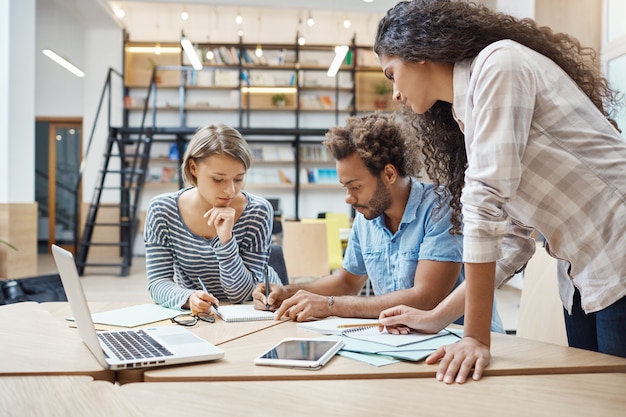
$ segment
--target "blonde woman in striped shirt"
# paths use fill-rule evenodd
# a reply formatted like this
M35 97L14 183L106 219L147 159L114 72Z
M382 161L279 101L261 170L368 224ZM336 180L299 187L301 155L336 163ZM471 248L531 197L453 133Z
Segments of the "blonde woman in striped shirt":
M148 208L144 234L149 292L156 303L173 308L189 309L195 312L209 311L212 303L219 305L220 301L238 303L251 300L251 294L257 283L264 281L265 271L270 275L270 282L281 285L280 278L268 264L273 218L272 207L267 200L242 190L252 159L252 152L241 134L233 128L220 124L207 126L198 130L190 141L185 152L181 169L183 179L188 187L178 191L154 197ZM202 283L207 288L207 293L202 288Z

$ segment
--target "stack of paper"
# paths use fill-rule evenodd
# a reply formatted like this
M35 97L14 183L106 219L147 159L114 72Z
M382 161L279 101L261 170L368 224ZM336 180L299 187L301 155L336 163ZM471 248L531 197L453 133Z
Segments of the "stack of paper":
M334 340L339 339L344 342L344 346L338 354L377 366L385 365L401 361L419 361L425 358L441 346L457 342L461 336L456 332L445 329L435 334L427 334L416 332L403 335L390 334L386 331L380 332L377 326L370 326L377 321L372 319L338 318L327 319L309 322L299 323L298 328L313 331L333 336L326 337ZM342 328L341 326L362 324L363 327Z

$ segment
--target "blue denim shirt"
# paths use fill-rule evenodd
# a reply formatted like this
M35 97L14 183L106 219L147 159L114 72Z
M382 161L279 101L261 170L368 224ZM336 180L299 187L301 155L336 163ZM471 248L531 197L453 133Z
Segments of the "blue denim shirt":
M393 235L384 223L384 215L368 221L358 212L355 217L343 261L343 268L354 275L368 275L374 294L379 295L413 287L416 268L419 260L428 260L448 262L462 262L463 241L461 236L449 234L451 208L447 204L437 209L438 204L434 186L413 180L410 195L399 228ZM504 332L497 310L494 297L494 304L492 324L492 331ZM463 269L454 287L458 286L464 279Z

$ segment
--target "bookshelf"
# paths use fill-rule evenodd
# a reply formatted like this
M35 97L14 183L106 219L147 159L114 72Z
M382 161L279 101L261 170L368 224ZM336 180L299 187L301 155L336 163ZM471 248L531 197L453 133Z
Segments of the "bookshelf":
M336 76L328 77L327 69L335 54L333 45L263 44L261 54L256 53L259 45L241 42L234 44L195 44L196 50L203 63L202 71L193 69L177 44L160 44L169 51L157 56L147 43L135 43L127 40L125 44L125 64L124 119L126 126L147 125L156 131L160 129L171 132L171 143L175 143L177 134L189 138L195 129L209 123L223 123L241 130L255 153L255 161L248 175L246 189L268 198L279 198L283 203L282 211L290 218L311 217L322 211L350 211L344 200L344 192L338 181L334 164L321 143L328 128L343 123L346 117L376 110L375 83L385 79L370 48L352 45ZM168 191L177 178L179 161L164 160L161 153L152 158L149 187L163 186ZM384 110L393 110L391 104ZM155 80L150 81L154 70ZM147 112L147 120L142 119Z

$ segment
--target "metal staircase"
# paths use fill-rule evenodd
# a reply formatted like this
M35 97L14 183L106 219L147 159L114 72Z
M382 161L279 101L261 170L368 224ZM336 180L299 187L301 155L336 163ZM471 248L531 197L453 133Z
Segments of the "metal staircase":
M148 112L148 100L146 100L139 128L128 127L126 116L123 127L113 127L111 123L111 94L112 76L116 75L123 79L123 75L110 67L102 92L89 142L87 148L85 158L88 156L94 136L95 128L105 100L108 94L108 135L101 165L93 192L82 235L75 238L76 265L79 275L83 275L86 267L120 268L120 276L127 276L132 262L134 240L137 232L139 207L147 173L154 132L152 128L145 128L145 123ZM119 259L112 262L92 261L88 259L90 249L95 247L113 247L118 248ZM110 193L115 193L115 197L111 199L119 213L115 221L102 221L98 215L103 202L103 196ZM75 191L79 196L84 167L84 159L79 174L79 180ZM155 86L155 72L154 70L148 91L148 99ZM108 229L102 236L108 236L108 240L102 239L99 232L104 229ZM115 229L115 233L110 233L111 229ZM76 219L77 225L82 220ZM109 239L114 235L116 239Z
M76 262L79 274L83 275L85 267L121 267L120 276L127 276L132 262L134 239L137 233L138 221L138 210L146 177L152 142L152 131L148 128L144 133L142 129L120 128L111 127L103 156L103 163L100 169L89 208L84 229L78 247ZM98 214L103 194L112 191L120 196L119 203L119 220L114 222L99 220ZM120 256L119 262L88 262L87 258L90 248L99 246L118 247ZM118 229L119 238L114 241L102 241L93 237L95 228L111 228Z

